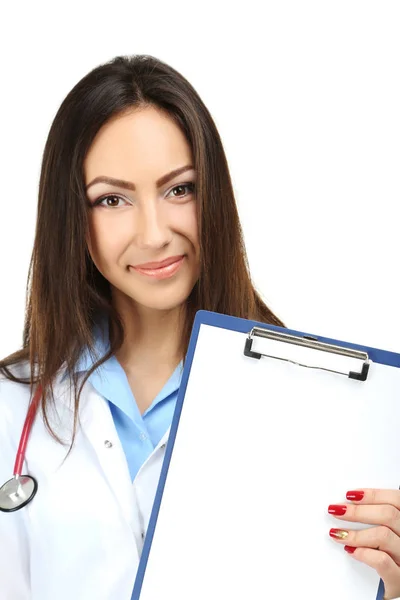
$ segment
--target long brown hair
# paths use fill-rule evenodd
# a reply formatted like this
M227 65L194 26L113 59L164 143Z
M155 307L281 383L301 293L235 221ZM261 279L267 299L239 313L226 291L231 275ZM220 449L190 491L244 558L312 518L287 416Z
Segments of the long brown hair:
M147 55L119 56L95 68L80 80L64 99L52 123L44 149L40 176L36 230L27 283L26 309L22 348L0 361L0 370L8 379L29 385L32 398L34 385L40 382L43 388L41 403L45 423L51 435L61 443L51 427L46 410L54 399L52 381L61 368L67 368L75 393L74 425L71 448L75 438L80 396L84 384L92 372L120 348L125 337L121 319L111 303L110 284L96 268L89 254L86 241L88 227L87 202L84 186L83 161L98 131L111 118L140 107L153 106L166 112L181 128L191 148L196 172L196 197L198 214L200 249L200 276L187 301L182 339L182 356L186 355L195 313L203 309L277 325L284 325L264 303L251 280L243 237L227 162L220 136L208 110L191 84L177 71L157 58ZM94 363L77 390L78 375L73 370L85 347L94 356L93 328L100 314L108 316L111 331L109 352ZM29 378L17 377L9 367L29 360Z

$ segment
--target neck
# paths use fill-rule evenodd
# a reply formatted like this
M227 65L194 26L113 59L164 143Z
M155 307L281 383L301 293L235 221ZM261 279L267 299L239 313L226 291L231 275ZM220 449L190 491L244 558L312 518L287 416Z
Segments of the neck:
M136 304L129 297L117 295L113 301L123 322L125 333L125 337L122 347L116 352L116 357L121 364L130 368L145 365L158 365L169 366L172 370L176 367L182 358L180 350L182 327L184 312L183 307L177 307L170 310L160 310L152 309Z

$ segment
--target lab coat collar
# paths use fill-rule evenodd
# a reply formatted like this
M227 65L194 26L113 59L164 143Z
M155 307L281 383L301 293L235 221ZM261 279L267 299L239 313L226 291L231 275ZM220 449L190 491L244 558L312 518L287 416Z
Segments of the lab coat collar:
M79 413L79 426L80 434L86 438L96 454L106 479L120 507L122 514L133 529L133 523L137 516L133 513L135 504L133 487L126 458L112 416L109 404L97 392L89 380L82 390ZM87 348L82 354L75 367L75 373L87 371L93 364L93 358L99 359L109 350L108 327L108 321L103 319L94 327L95 351L96 357L91 356ZM68 381L68 373L65 368L59 372L55 383L59 385L57 400L69 409L71 418L74 410L74 403L72 387ZM166 445L170 432L170 426L150 456ZM170 383L174 388L181 376L181 372L178 366ZM67 416L64 414L63 419L64 423ZM108 446L111 441L112 447Z
M133 531L137 517L134 511L135 504L134 489L125 455L111 412L109 404L97 392L88 381L82 390L79 413L78 436L86 439L96 456L105 478L120 508L121 514ZM58 388L57 399L68 410L68 414L62 411L58 414L66 427L68 422L72 425L73 410L74 404L71 389L67 382ZM140 469L141 473L146 464L159 449L168 443L171 427L169 427L165 434Z

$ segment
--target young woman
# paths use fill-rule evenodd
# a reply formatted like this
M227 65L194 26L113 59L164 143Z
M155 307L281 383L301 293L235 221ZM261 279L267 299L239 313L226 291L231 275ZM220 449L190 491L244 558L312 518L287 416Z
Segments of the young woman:
M37 479L39 487L32 501L19 510L0 513L0 596L10 600L130 599L160 471L194 316L198 308L283 325L264 303L252 284L226 158L215 124L195 90L175 69L150 56L118 57L92 71L75 86L63 102L50 129L42 163L35 242L32 255L23 348L0 362L0 480L9 480L29 403L39 388L42 394L26 451L24 471ZM377 525L359 532L331 533L336 539L352 548L354 557L374 567L385 581L387 600L400 595L400 491L364 490L364 496L350 496L346 512L328 509L340 519Z

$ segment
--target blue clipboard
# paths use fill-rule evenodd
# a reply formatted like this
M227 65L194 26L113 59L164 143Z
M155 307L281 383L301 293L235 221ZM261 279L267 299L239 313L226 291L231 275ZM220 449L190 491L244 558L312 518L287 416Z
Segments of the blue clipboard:
M176 436L194 354L201 324L208 325L246 334L253 328L262 328L291 335L305 337L311 337L315 340L342 347L367 352L373 362L400 368L400 354L392 352L323 337L310 333L293 330L268 324L203 310L196 312L180 387L178 394L176 407L173 416L169 438L151 515L132 595L132 600L139 600L157 521ZM376 600L383 600L384 587L381 579L377 593Z

